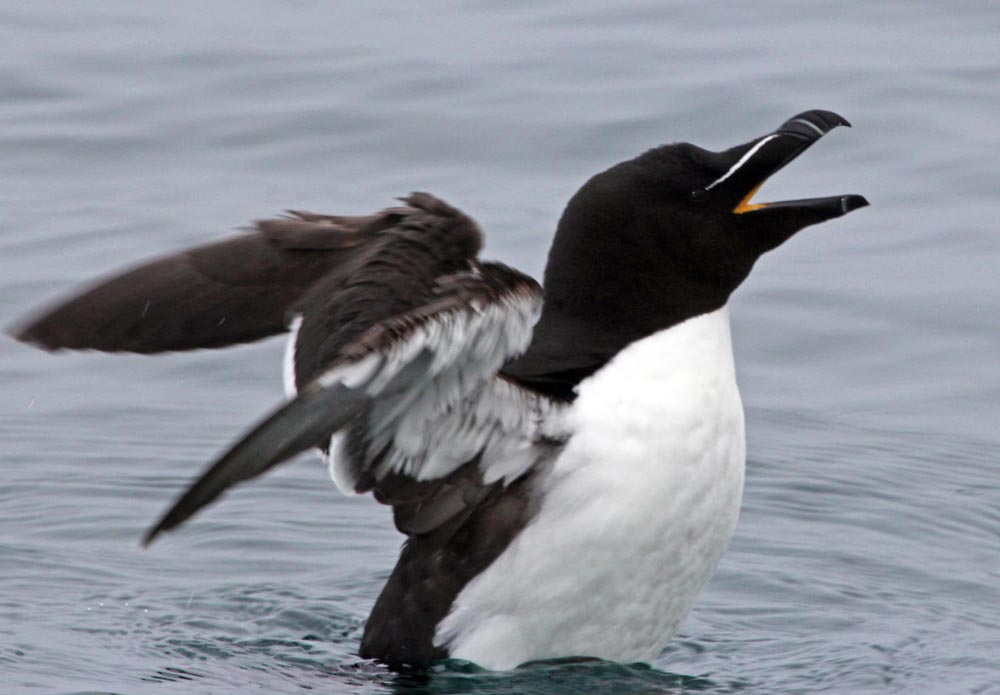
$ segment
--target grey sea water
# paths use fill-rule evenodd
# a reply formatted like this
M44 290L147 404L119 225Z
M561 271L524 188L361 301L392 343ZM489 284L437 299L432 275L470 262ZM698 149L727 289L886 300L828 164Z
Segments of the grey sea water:
M280 340L234 350L148 358L91 354L49 355L0 339L0 693L416 692L1000 693L1000 167L1000 6L992 2L565 2L296 2L0 2L0 324L111 268L211 238L288 207L346 213L374 211L413 189L432 190L475 216L489 235L488 255L539 275L561 205L590 174L657 144L681 139L717 149L750 139L805 108L831 108L852 120L768 183L760 199L862 192L873 206L802 234L763 260L731 303L739 373L748 418L749 468L742 522L717 574L678 637L652 665L547 664L498 675L452 663L430 678L396 677L354 657L364 619L400 545L385 509L366 499L340 497L312 456L246 487L146 552L137 547L141 532L203 463L280 398Z

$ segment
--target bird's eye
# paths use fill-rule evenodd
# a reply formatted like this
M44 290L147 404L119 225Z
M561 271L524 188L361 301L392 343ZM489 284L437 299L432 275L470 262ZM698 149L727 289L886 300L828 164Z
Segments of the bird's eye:
M688 202L693 206L703 206L708 200L708 192L703 189L698 189L688 193Z

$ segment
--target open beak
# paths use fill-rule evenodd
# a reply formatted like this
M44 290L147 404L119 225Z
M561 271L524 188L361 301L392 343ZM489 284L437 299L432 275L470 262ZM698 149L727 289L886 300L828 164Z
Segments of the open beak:
M794 116L773 132L734 150L735 161L727 172L706 187L706 193L717 189L733 197L736 202L732 210L734 214L759 216L807 213L817 221L838 217L869 204L863 196L855 194L796 200L757 203L752 201L753 196L768 178L837 126L850 126L848 121L836 113L822 110L810 110Z

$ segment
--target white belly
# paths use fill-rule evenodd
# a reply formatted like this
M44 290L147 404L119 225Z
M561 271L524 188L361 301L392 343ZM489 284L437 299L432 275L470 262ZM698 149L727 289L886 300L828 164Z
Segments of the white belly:
M568 656L591 656L620 661L645 661L656 657L672 636L706 584L735 528L742 494L745 463L743 411L735 380L727 308L690 320L630 345L579 387L579 394L568 416L573 435L541 485L543 500L539 514L489 568L462 589L450 614L438 626L435 642L449 646L451 655L493 669L510 669L525 661Z

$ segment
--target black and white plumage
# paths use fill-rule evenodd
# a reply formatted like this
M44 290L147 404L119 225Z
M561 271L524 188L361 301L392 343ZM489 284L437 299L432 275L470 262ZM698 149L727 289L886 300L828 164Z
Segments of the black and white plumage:
M672 635L710 575L736 524L745 455L742 408L734 378L726 302L760 256L803 228L868 204L860 195L758 204L749 200L764 180L845 119L826 111L809 111L789 120L773 133L717 154L687 144L662 146L596 175L575 195L562 216L546 269L544 302L539 284L505 265L480 261L482 233L472 219L430 194L414 193L399 206L363 218L294 213L288 218L259 222L249 234L158 260L109 280L31 321L16 337L49 349L67 348L148 353L230 345L293 329L284 365L289 398L220 457L149 531L145 543L182 523L225 491L314 446L328 455L332 478L344 492L368 492L392 508L397 527L408 539L366 626L360 654L396 665L424 665L445 655L466 658L491 668L509 668L528 660L571 655L628 660L651 659Z

